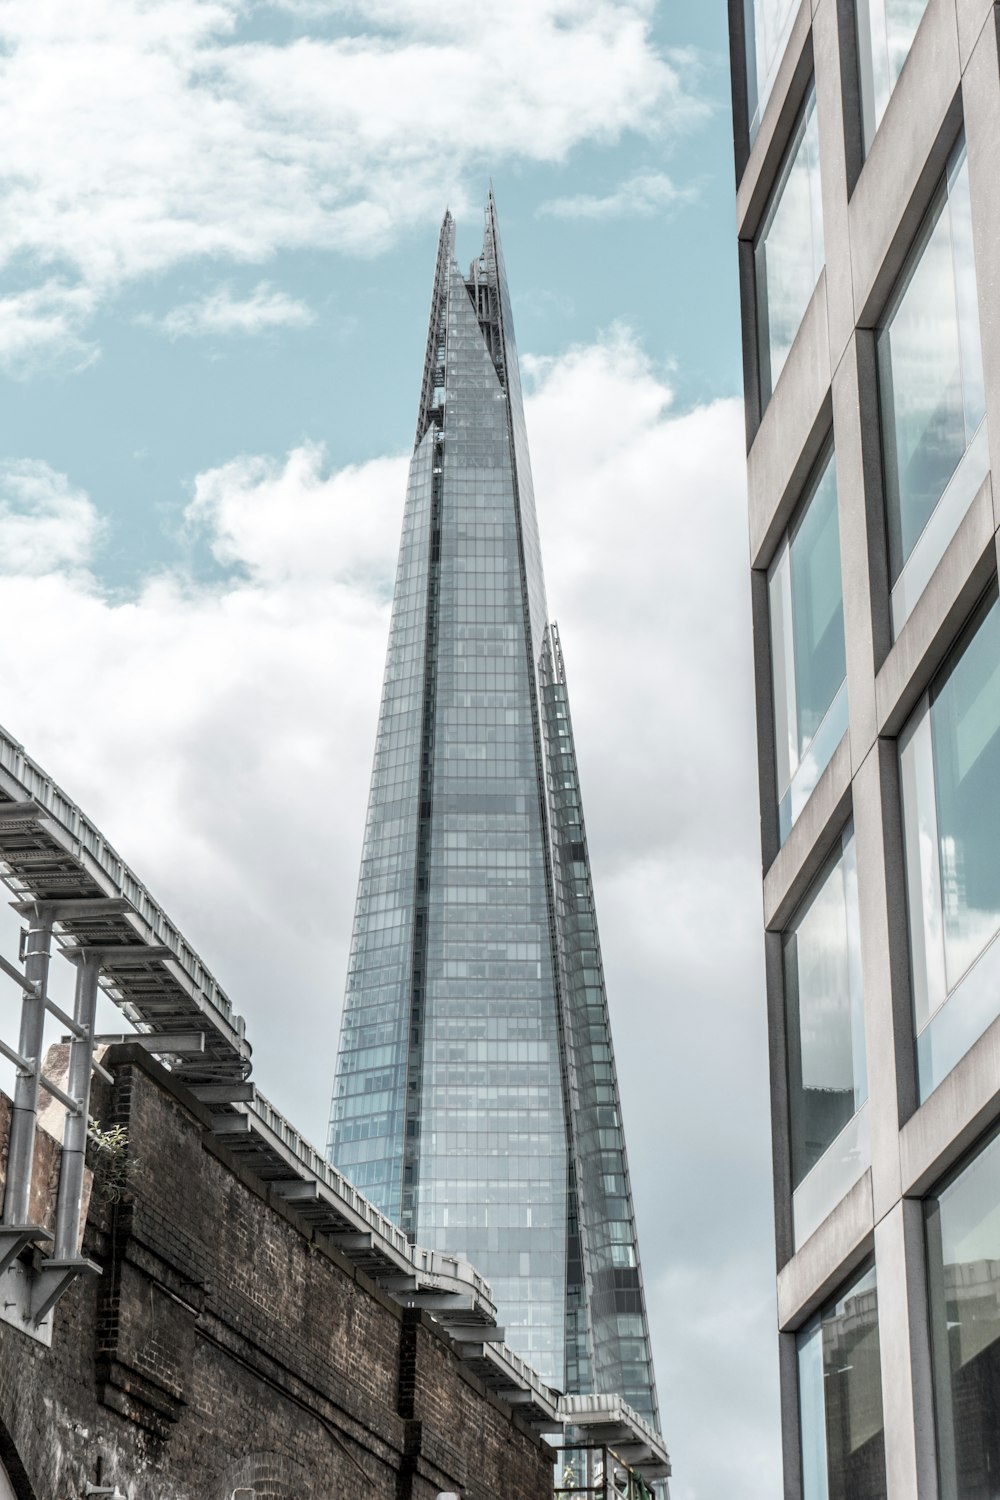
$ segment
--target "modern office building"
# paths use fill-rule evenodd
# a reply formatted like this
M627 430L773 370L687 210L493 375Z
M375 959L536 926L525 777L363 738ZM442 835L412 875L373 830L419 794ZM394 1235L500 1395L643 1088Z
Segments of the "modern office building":
M987 0L730 0L759 751L786 1497L804 1500L982 1500L1000 1493L1000 608L997 591L1000 452L1000 8Z
M548 623L510 302L491 195L482 251L465 277L455 260L454 225L447 214L440 235L415 446L410 469L331 1118L330 1156L341 1171L421 1245L470 1257L492 1285L508 1341L551 1384L568 1392L617 1394L658 1427L654 1381L562 651L555 627Z

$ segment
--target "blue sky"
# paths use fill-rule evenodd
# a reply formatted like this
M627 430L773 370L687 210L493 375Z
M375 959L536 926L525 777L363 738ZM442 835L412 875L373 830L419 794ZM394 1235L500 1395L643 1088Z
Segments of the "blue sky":
M0 610L0 720L92 816L184 931L247 1020L259 1086L306 1134L323 1143L410 445L412 441L438 225L446 205L457 215L461 258L478 251L487 183L495 184L522 361L549 604L566 652L665 1430L675 1461L674 1500L766 1500L779 1486L773 1274L739 345L725 7L635 0L513 0L500 10L447 0L275 0L15 0L0 11L0 194Z
M521 348L539 355L552 355L620 321L634 328L651 358L669 368L680 403L739 391L739 368L724 7L675 5L627 7L649 22L646 66L633 69L641 83L659 54L675 77L659 94L666 117L634 110L634 129L554 123L550 147L531 141L532 120L516 123L508 149L473 145L483 132L475 116L449 121L473 146L442 162L441 185L435 193L433 141L421 145L415 208L404 169L377 194L386 225L362 233L355 246L337 225L288 223L296 205L289 202L259 234L240 221L218 233L225 212L197 200L220 190L214 171L206 171L190 206L176 186L137 223L131 199L155 185L158 127L174 134L175 172L204 145L197 132L184 142L181 95L205 54L233 55L252 43L269 53L351 46L364 23L345 6L218 6L220 24L177 60L177 76L161 83L163 123L152 105L133 160L120 147L91 183L72 183L73 161L51 174L30 154L46 209L7 260L7 294L53 283L87 300L87 316L51 299L41 315L63 325L64 338L5 340L8 375L0 421L0 454L38 456L88 490L111 521L100 552L102 575L125 583L182 544L177 532L195 474L242 452L285 452L304 439L323 442L334 466L405 450L411 435L437 224L448 200L461 218L460 251L476 249L480 203L491 175L498 195ZM75 69L99 26L83 24L77 36L55 42L38 26L25 29L35 60L21 85L37 88L43 67ZM256 169L269 141L247 144L238 166L250 177L236 215L253 218ZM405 42L408 7L385 6L386 23L367 37L383 47ZM115 198L80 246L77 220L110 182ZM125 133L135 128L135 100L125 91L101 129ZM73 125L86 127L100 101L77 80ZM206 299L221 300L231 318L193 324L193 310ZM311 170L317 196L341 164L336 150ZM279 120L287 135L323 124L319 111L302 121ZM233 310L254 304L257 309L237 332ZM429 68L425 112L433 118L436 102ZM150 28L146 42L160 44L172 28ZM262 138L275 128L271 117L255 122ZM190 213L197 225L185 244L183 220ZM360 183L345 194L356 203L366 197ZM192 309L186 333L176 310ZM53 130L52 153L68 143Z

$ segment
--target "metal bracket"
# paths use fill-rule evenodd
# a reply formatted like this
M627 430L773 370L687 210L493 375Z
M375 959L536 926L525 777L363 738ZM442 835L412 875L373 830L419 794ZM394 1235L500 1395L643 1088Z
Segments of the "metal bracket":
M52 1242L53 1235L40 1226L29 1223L0 1225L0 1276L11 1265L28 1245L38 1242Z
M76 1257L64 1260L49 1259L44 1261L36 1273L32 1283L31 1308L31 1321L36 1327L42 1323L56 1303L78 1275L82 1274L101 1276L101 1268L90 1260L82 1257Z
M502 1327L497 1327L478 1325L451 1325L443 1322L442 1326L449 1337L460 1344L481 1346L486 1343L504 1344L507 1331Z

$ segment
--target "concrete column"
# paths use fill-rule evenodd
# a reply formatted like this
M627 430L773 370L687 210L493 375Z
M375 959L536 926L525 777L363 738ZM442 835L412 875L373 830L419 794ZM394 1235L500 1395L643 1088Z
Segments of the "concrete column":
M787 1033L784 988L782 936L778 933L765 932L765 960L768 1025L776 1258L779 1270L790 1260L794 1252L791 1200L792 1195L790 1121L788 1100Z
M875 674L890 647L889 597L874 342L871 333L853 334L833 378L833 405L843 588L852 770L857 771L874 744L877 735Z
M819 132L824 241L827 267L827 293L831 364L835 368L853 331L855 320L849 244L848 200L840 14L840 0L818 0L813 17L813 43Z
M903 1199L876 1225L875 1237L879 1330L888 1500L938 1500L934 1431L934 1419L926 1287L922 1204L915 1199Z
M859 769L852 784L860 903L860 920L871 1134L873 1212L876 1225L900 1197L899 1126L915 1107L916 1091L901 824L898 785L898 762L895 742L879 740Z
M782 1435L783 1477L783 1500L802 1500L802 1481L799 1430L800 1426L796 1345L795 1334L782 1332L779 1336L780 1410Z

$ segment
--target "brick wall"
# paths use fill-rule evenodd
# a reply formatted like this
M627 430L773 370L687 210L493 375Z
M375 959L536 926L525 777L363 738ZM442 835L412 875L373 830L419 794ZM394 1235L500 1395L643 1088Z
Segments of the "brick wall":
M237 1165L206 1130L207 1115L137 1048L120 1048L108 1055L116 1086L95 1086L94 1111L104 1126L120 1122L128 1131L128 1173L121 1201L111 1201L97 1177L84 1234L84 1253L102 1266L101 1278L78 1279L58 1305L51 1351L0 1322L0 1451L19 1500L81 1500L90 1483L116 1484L133 1500L369 1500L432 1500L442 1490L456 1490L467 1500L550 1500L552 1471L542 1446L509 1409L485 1391L424 1313L392 1303L336 1252L324 1248L286 1205Z

